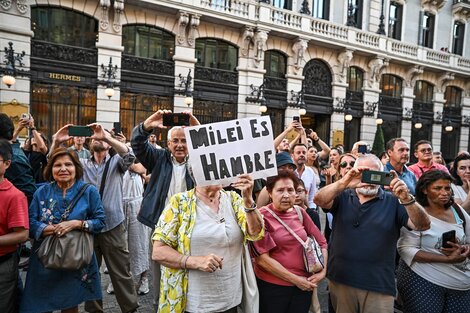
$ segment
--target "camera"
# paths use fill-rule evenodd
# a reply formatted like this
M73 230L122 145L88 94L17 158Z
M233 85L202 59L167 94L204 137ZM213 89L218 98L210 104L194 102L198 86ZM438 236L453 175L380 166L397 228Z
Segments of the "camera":
M26 120L30 120L31 119L31 115L27 113L22 113L21 118L22 119Z
M389 172L385 172L369 170L366 170L362 172L361 182L371 184L389 186L393 178L393 174Z
M68 132L69 136L86 137L91 137L94 133L90 126L71 126L68 128Z
M163 126L189 126L189 115L184 113L168 113L163 115Z

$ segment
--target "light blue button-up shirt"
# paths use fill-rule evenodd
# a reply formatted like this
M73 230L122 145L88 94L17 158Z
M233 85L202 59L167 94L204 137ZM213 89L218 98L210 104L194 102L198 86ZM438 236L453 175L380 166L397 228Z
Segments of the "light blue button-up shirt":
M407 169L407 168L404 164L403 169L403 173L401 173L393 167L390 163L389 161L385 166L384 170L389 172L393 170L398 173L397 174L400 179L404 181L412 195L415 195L415 189L417 181L416 177L413 172Z

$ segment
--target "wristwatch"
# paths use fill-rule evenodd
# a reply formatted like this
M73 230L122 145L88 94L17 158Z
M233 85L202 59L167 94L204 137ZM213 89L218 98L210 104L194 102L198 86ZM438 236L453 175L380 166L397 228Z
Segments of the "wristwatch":
M89 231L89 225L87 221L84 221L83 224L83 230L85 231Z

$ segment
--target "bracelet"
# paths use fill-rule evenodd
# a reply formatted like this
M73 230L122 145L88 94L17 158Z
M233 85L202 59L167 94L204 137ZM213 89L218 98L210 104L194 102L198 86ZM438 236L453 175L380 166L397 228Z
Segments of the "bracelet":
M187 269L187 262L190 256L188 255L187 254L185 259L183 268L186 269Z
M320 139L318 136L317 139L313 139L313 141L318 142Z
M180 258L179 263L181 268L183 268L183 262L182 261L185 256L184 253Z
M255 201L252 206L250 208L244 207L244 209L245 213L249 213L255 211L257 208Z
M403 203L400 198L399 200L398 198L399 203L404 206L410 205L416 202L416 200L414 196L410 194L409 196L411 197L411 200L407 202Z

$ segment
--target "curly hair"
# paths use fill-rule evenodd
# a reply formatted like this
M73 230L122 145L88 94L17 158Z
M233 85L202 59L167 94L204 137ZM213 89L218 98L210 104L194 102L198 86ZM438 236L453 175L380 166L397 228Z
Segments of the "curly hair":
M446 180L452 183L452 177L447 173L440 170L433 169L424 173L417 182L415 190L416 194L415 195L416 201L423 206L428 206L429 202L426 193L425 195L425 190L433 183L438 180ZM451 206L453 202L453 198L445 207L447 208Z
M457 171L459 162L465 160L470 160L470 155L466 154L462 154L460 155L459 155L454 159L452 169L451 167L450 173L454 180L454 184L460 186L464 185L463 184L462 180L458 174Z

